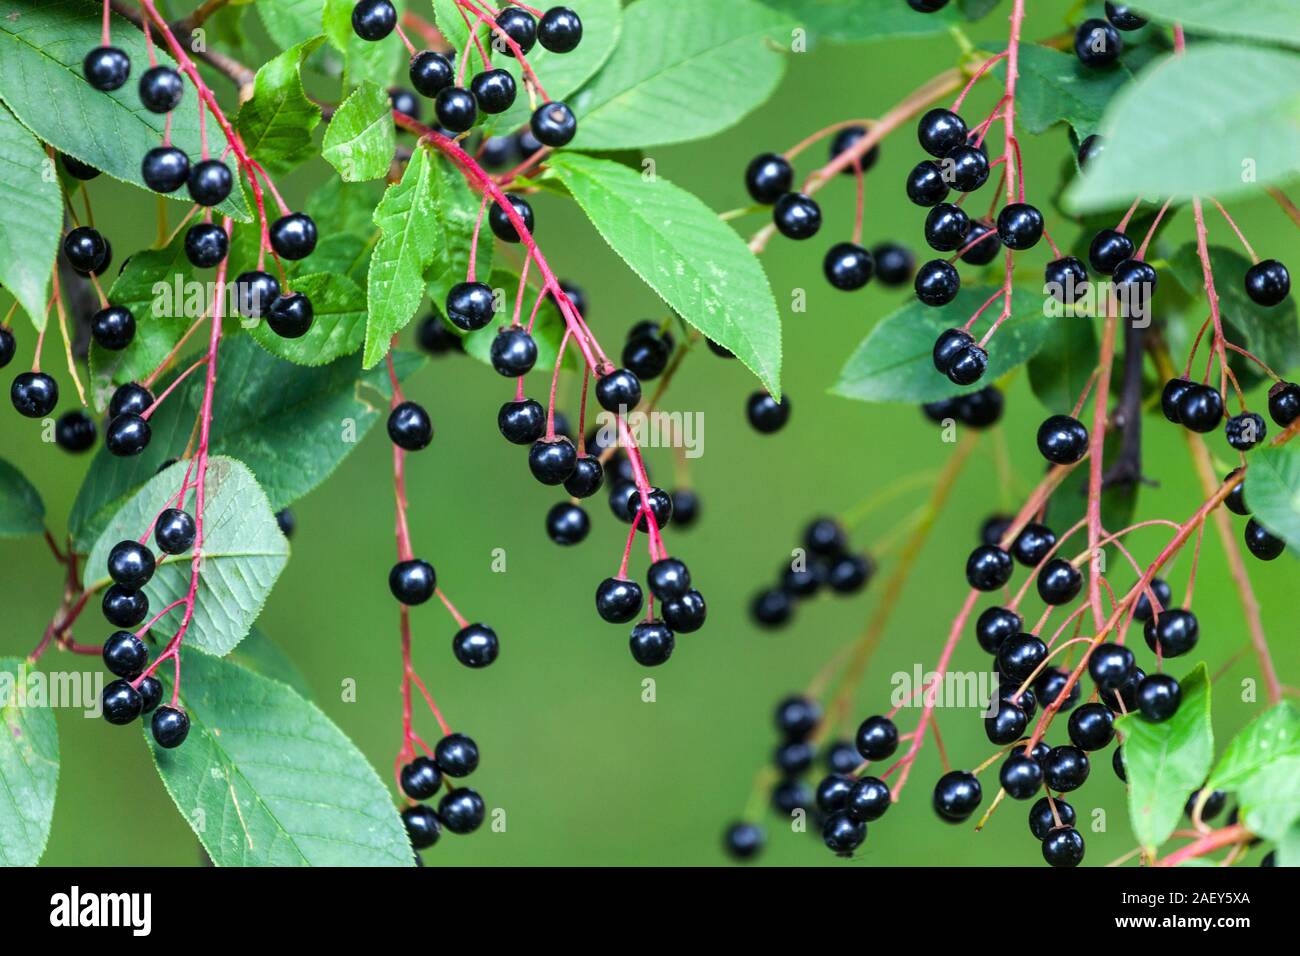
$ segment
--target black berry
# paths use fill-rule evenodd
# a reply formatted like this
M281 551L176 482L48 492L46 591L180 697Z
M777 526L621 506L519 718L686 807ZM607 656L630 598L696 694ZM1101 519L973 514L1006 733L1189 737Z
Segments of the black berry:
M234 184L233 175L224 162L216 159L208 159L191 166L187 182L189 193L193 200L200 205L210 207L222 203L230 195Z
M1079 461L1088 451L1089 435L1087 429L1075 418L1065 415L1052 415L1040 425L1037 435L1037 446L1039 451L1049 462L1062 465L1072 464Z
M422 604L432 597L436 588L436 573L432 565L421 559L416 558L400 561L394 565L389 574L389 585L392 595L401 603L409 606Z
M532 115L530 122L530 128L537 141L544 146L555 148L563 147L572 141L577 131L577 121L571 109L563 102L556 101L541 105Z
M29 418L42 418L49 414L57 404L59 392L57 384L53 378L42 372L24 372L17 375L11 386L11 401L15 409L22 415Z
M459 630L453 639L453 654L460 663L471 668L483 668L494 662L499 652L499 638L493 629L481 623L473 623Z
M793 170L789 162L779 154L765 153L752 159L745 171L745 183L748 193L755 202L767 205L773 204L783 195L790 192L793 181Z
M181 75L173 68L161 65L150 68L141 76L138 89L141 102L151 112L162 114L172 111L179 105L183 97L184 85Z
M142 161L142 178L147 186L156 192L173 193L188 181L190 170L190 161L184 152L174 147L165 147L159 146L148 151Z
M110 46L102 46L93 49L85 55L82 66L84 76L93 87L101 91L108 92L116 90L123 86L129 77L131 64L129 58L125 52L118 48Z
M352 11L352 25L355 32L361 39L372 42L384 39L392 32L397 23L397 14L393 3L388 0L359 0Z

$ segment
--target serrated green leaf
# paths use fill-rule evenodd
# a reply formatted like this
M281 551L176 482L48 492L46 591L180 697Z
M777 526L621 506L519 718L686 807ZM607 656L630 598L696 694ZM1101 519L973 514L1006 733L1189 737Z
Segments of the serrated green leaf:
M1032 133L1041 134L1058 122L1067 122L1081 138L1098 132L1106 106L1131 77L1131 73L1124 67L1107 70L1097 70L1084 66L1076 56L1035 44L1021 44L1019 51L1019 77L1016 90L1016 120ZM1005 66L1004 60L994 69L1005 83Z
M1203 45L1154 63L1113 99L1101 127L1108 147L1067 192L1066 202L1080 211L1126 204L1135 197L1184 197L1194 194L1230 195L1256 191L1261 185L1283 181L1300 172L1300 56L1290 52L1251 47Z
M53 815L60 762L57 724L52 709L29 701L24 706L21 689L27 682L31 667L18 657L0 658L0 866L35 866L45 851Z
M449 45L459 53L465 52L470 39L470 29L472 24L475 32L486 45L487 28L472 17L462 13L454 0L432 0L435 21L437 28Z
M271 174L282 174L292 170L315 155L311 134L320 121L321 109L306 96L300 76L302 62L324 42L324 37L318 35L293 46L262 66L256 74L253 96L242 104L237 117L236 126L250 154Z
M188 653L182 656L181 698L192 724L185 746L167 751L150 742L157 768L167 790L215 864L222 866L410 866L414 861L408 838L382 782L357 748L325 714L284 683L256 674L228 661Z
M1277 759L1262 768L1239 787L1237 794L1241 818L1250 831L1266 839L1283 840L1300 821L1300 756L1291 755Z
M1282 538L1294 549L1300 549L1300 448L1290 445L1260 449L1250 457L1246 477L1245 495L1254 516L1271 533Z
M1213 758L1213 736L1210 712L1210 687L1207 667L1202 663L1181 681L1182 697L1178 711L1165 722L1151 723L1136 713L1117 718L1115 727L1121 738L1128 783L1128 803L1134 833L1143 847L1152 850L1166 840L1177 827L1188 797L1205 780Z
M934 368L932 356L935 340L945 329L964 326L972 314L997 290L991 286L963 287L951 304L936 308L912 300L880 321L848 359L832 392L847 398L883 402L929 402L977 389L956 386ZM1015 286L1011 315L999 328L988 345L989 365L984 380L992 381L1036 354L1047 338L1054 323L1083 321L1067 317L1057 318L1047 315L1041 290ZM997 303L986 310L970 332L977 340L1000 313Z
M296 339L281 338L265 323L258 323L250 332L255 341L273 355L302 366L322 366L356 352L364 340L367 317L366 293L347 275L330 272L295 276L290 283L292 291L306 294L312 303L314 312L313 324L306 334Z
M1235 791L1275 760L1290 757L1300 757L1300 708L1288 701L1283 701L1270 708L1240 731L1228 744L1206 783L1206 788Z
M0 284L16 298L38 331L44 328L51 275L55 264L63 223L62 197L57 180L50 175L50 160L37 140L8 110L0 105L0 181L5 184L5 201L0 204Z
M288 685L307 701L311 699L310 685L299 668L267 635L254 625L245 639L225 657L226 661L239 665L245 669Z
M99 169L112 177L146 189L141 176L141 157L162 140L166 117L147 111L140 102L135 81L107 94L92 88L83 77L82 64L85 53L101 43L101 5L74 0L12 0L0 16L0 97L29 130L57 149ZM172 143L195 159L200 155L198 100L188 79L182 104L170 114ZM112 23L113 43L127 53L135 67L133 77L149 62L142 34L127 21L117 16ZM242 188L237 188L218 209L243 221L252 220ZM206 124L211 155L221 156L228 144L216 122ZM159 43L156 55L161 65L176 65ZM182 189L170 197L189 204L188 194ZM233 157L227 163L235 170Z
M1138 5L1143 16L1166 23L1181 23L1189 32L1248 38L1271 44L1278 43L1300 46L1300 0L1251 0L1247 7L1238 0L1145 0Z
M539 44L527 55L528 63L544 85L550 99L565 101L598 71L608 60L618 44L622 27L622 12L619 0L569 0L566 5L579 15L583 24L583 39L577 49L565 54L550 53ZM520 93L511 109L500 115L485 118L484 126L491 130L511 131L527 124L531 115L530 104L522 83L521 68L517 60L510 57L494 56L494 66L505 69L516 79Z
M431 184L436 192L437 230L441 238L433 252L432 264L426 269L429 296L440 311L444 310L445 299L452 286L464 280L467 276L471 248L481 199L473 194L464 178L444 159L439 157L433 164ZM493 242L486 239L478 243L475 263L476 275L491 275L494 252Z
M1253 302L1245 292L1245 274L1251 265L1250 261L1234 250L1218 246L1209 246L1209 254L1222 314L1247 337L1245 342L1239 342L1280 374L1300 362L1300 328L1295 301L1289 297L1277 306L1265 307ZM1195 242L1188 242L1170 258L1170 267L1179 284L1192 296L1204 297L1203 274Z
M1086 317L1062 318L1050 324L1041 347L1028 361L1027 370L1032 391L1047 409L1054 413L1063 413L1072 408L1082 393L1098 363L1099 357L1098 343L1092 321Z
M389 96L385 90L373 83L365 82L354 91L335 113L324 135L322 150L323 158L331 164L346 182L357 182L381 178L387 174L396 149L395 131Z
M286 49L307 40L321 32L324 0L257 0L255 7L268 34L281 49Z
M386 368L363 373L355 356L318 368L297 367L269 354L242 334L221 344L211 430L211 453L236 455L255 472L275 511L285 507L323 482L387 411L390 387ZM141 455L126 459L114 457L101 447L93 460L68 518L76 549L84 552L92 545L111 517L154 473L163 462L185 451L200 405L204 383L201 376L191 376L151 415L152 441ZM407 376L424 362L419 356L400 352L394 357L399 379Z
M427 146L419 146L414 151L401 181L389 187L374 213L374 221L382 234L374 249L369 268L367 289L369 308L363 360L364 367L371 368L387 354L392 336L411 320L425 295L424 272L432 261L438 240L435 166Z
M697 0L638 0L625 9L621 41L608 61L592 81L569 101L579 120L572 149L609 150L654 146L700 139L729 128L767 99L779 84L786 61L781 49L789 46L789 19L751 0L730 0L725 17ZM666 115L674 116L670 124L655 120ZM709 109L698 108L703 101L711 104Z
M780 396L781 325L766 272L736 232L693 195L658 176L650 180L617 162L566 152L553 156L550 166L610 246L684 320L732 352L759 377L766 390Z
M146 249L132 255L108 291L108 300L131 311L136 320L136 335L124 350L110 351L93 342L90 349L91 395L97 409L106 408L115 385L144 379L162 362L206 307L206 301L185 302L186 295L199 291L206 297L207 286L190 285L196 274L184 251L185 230L180 230L170 243L162 249Z
M202 535L202 560L194 611L184 638L186 645L219 657L232 649L246 636L289 557L289 546L276 521L270 503L251 472L242 462L222 456L211 456L207 470ZM84 583L87 588L103 586L109 551L120 541L137 538L151 531L151 523L184 479L187 462L177 462L154 477L113 516L91 550L85 566ZM191 580L192 554L162 557L156 572L144 589L153 613L186 596ZM165 614L155 626L159 633L175 633L186 611L182 605ZM194 514L194 498L191 492L182 507Z
M18 537L42 533L44 529L44 506L38 491L20 471L4 459L0 459L0 537Z
M764 0L766 6L785 15L797 25L822 38L845 42L857 42L888 38L927 35L946 32L960 21L953 5L931 14L919 13L905 3L892 0Z

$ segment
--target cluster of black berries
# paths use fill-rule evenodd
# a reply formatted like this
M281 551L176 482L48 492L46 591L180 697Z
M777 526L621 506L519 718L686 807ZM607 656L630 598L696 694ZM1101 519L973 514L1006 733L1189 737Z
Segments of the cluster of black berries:
M209 209L227 200L235 185L234 175L223 160L206 158L193 165L186 153L168 142L148 151L142 161L141 174L145 184L158 193L171 194L185 184L194 203ZM275 333L285 338L299 338L310 329L314 316L313 304L304 293L282 292L279 280L267 272L249 270L235 280L236 309L247 318L264 318ZM282 216L268 227L272 248L282 259L299 260L311 254L318 241L317 227L309 216L298 211ZM111 258L111 246L97 231L85 226L70 231L64 242L64 253L73 268L84 274L102 274ZM171 67L159 65L147 70L140 80L139 96L146 108L156 113L169 113L181 103L184 87L182 75ZM189 227L184 242L187 258L197 268L215 268L229 253L229 237L223 228L205 219ZM87 55L82 68L91 85L103 91L114 91L125 83L130 71L130 61L121 49L101 46ZM110 305L92 317L92 334L105 349L120 350L130 344L135 331L135 318L123 307ZM93 178L79 170L77 178Z
M1176 377L1165 384L1161 398L1162 411L1168 421L1201 433L1212 431L1224 417L1223 397L1214 387ZM1251 513L1245 503L1243 485L1238 484L1225 501L1226 506L1236 514L1249 517L1244 533L1244 539L1250 552L1260 560L1274 560L1284 551L1286 542L1263 526ZM1246 452L1261 443L1267 434L1267 426L1262 416L1253 412L1245 411L1227 419L1224 425L1225 436L1230 446L1241 452ZM1286 428L1300 417L1300 384L1278 381L1270 390L1268 400L1270 416L1279 427ZM1230 474L1229 479L1237 474L1238 469Z
M1120 31L1133 31L1142 28L1148 21L1136 13L1130 5L1105 2L1105 18L1089 18L1080 23L1074 39L1074 48L1079 61L1085 66L1098 69L1109 67L1117 62L1123 48L1123 42Z
M798 812L809 813L812 829L835 854L848 857L866 838L866 824L882 817L893 801L889 789L881 779L864 773L870 762L885 760L895 752L900 738L892 719L878 715L868 717L859 727L855 741L839 740L830 743L821 754L826 772L813 791L804 780L817 758L815 735L824 715L819 704L808 696L793 695L777 703L775 721L780 739L773 758L779 777L771 792L771 805L776 812L787 818ZM724 836L724 848L737 860L753 859L764 843L763 830L752 822L738 822L729 827Z
M420 95L434 99L439 126L453 135L468 132L482 114L501 114L513 107L518 91L514 78L506 69L487 69L473 76L468 90L455 84L455 51L441 52L426 50L412 56L408 74L412 85ZM567 53L577 48L582 38L583 26L578 14L566 7L553 7L539 19L520 7L508 6L496 16L493 51L514 59L516 46L524 56L538 43L551 53ZM558 148L568 144L576 134L577 126L573 111L562 101L550 101L535 109L529 126L540 145ZM391 0L360 0L353 9L352 22L356 35L369 42L386 38L397 26L398 14ZM406 91L391 91L395 110L418 120L419 102Z
M753 159L745 170L745 185L750 196L756 203L773 206L773 222L782 235L797 240L809 239L816 235L822 224L822 212L818 203L806 194L793 190L794 169L788 159L776 153L763 153ZM911 279L914 263L909 251L893 243L882 243L870 250L856 242L840 241L829 249L823 261L823 272L830 286L843 291L855 291L864 287L875 277L886 286L900 286ZM833 137L829 149L829 159L833 161L852 148L867 135L867 127L854 125L844 128ZM875 145L842 172L847 175L864 175L879 159L879 146Z
M951 421L960 423L977 430L985 429L993 426L1001 419L1005 402L1004 394L998 387L991 385L972 392L923 404L922 413L935 424L946 425Z
M414 803L403 810L401 816L413 848L417 851L429 848L437 842L444 828L452 833L462 835L471 833L478 829L487 814L483 797L475 789L467 787L453 787L450 780L468 777L479 765L479 750L474 740L464 734L452 733L445 736L435 745L433 758L421 754L401 768L399 775L402 792ZM448 778L447 790L439 800L436 811L423 803L436 795L442 787L444 777Z
M399 560L390 570L389 585L393 597L406 606L420 605L430 600L436 593L437 579L434 567L422 558ZM417 402L407 400L391 409L387 424L387 431L391 441L406 452L418 452L428 447L433 438L433 425L427 410ZM461 628L453 638L453 654L460 663L471 668L483 668L493 663L499 654L499 638L492 628L482 623L472 623Z
M844 529L832 518L819 518L808 524L803 537L803 547L795 560L783 567L774 586L759 592L751 601L751 613L756 623L765 628L779 628L789 623L797 601L811 598L824 588L837 595L857 594L868 583L875 569L874 562L867 554L850 551Z
M105 686L102 696L102 712L108 722L117 725L129 724L143 714L152 713L151 730L157 745L171 749L183 743L189 731L190 721L186 712L173 704L160 706L163 690L161 682L151 674L142 676L148 664L148 650L140 636L130 630L141 625L149 612L149 600L142 590L156 571L156 560L149 548L134 540L124 540L113 546L108 557L107 570L114 583L105 591L102 601L103 616L117 629L104 643L102 654L106 667L117 678ZM181 555L193 546L197 529L193 516L180 508L168 508L159 515L154 528L154 539L159 551L165 555Z
M707 614L706 603L700 591L692 586L691 576L686 564L677 558L667 557L653 562L647 570L647 584L652 595L651 614L634 626L629 639L630 650L634 659L643 666L657 666L667 662L675 647L675 633L692 633L703 627ZM611 623L628 623L640 615L644 598L641 586L630 578L621 575L604 579L596 588L595 599L597 612L602 619ZM653 598L660 602L660 617L653 617Z
M1178 710L1182 692L1177 680L1164 673L1145 674L1130 648L1111 642L1096 647L1089 660L1089 672L1095 686L1095 699L1082 704L1078 684L1065 693L1069 673L1056 667L1042 667L1050 651L1039 636L1024 631L1024 619L1013 609L993 605L982 612L975 625L976 641L993 657L1000 681L996 710L984 717L987 738L998 746L1013 745L999 772L1000 785L1014 799L1031 800L1044 786L1049 794L1037 800L1029 815L1030 830L1043 844L1043 857L1053 866L1076 866L1083 858L1084 842L1073 826L1074 810L1059 797L1081 787L1090 773L1089 753L1106 748L1114 738L1114 714L1136 712L1151 723L1167 720ZM1038 594L1049 606L1069 603L1081 591L1081 573L1061 557L1044 560L1057 541L1048 527L1031 523L1016 537L1009 554L987 540L972 556L967 572L973 586L988 591L1008 581L1013 561L1038 569ZM1191 610L1170 607L1171 589L1157 577L1149 585L1161 608L1158 612L1145 591L1136 602L1133 619L1142 622L1145 641L1161 661L1190 653L1199 638L1199 623ZM941 777L934 791L934 806L941 817L957 823L969 818L981 801L982 791L975 774L955 770ZM1058 702L1058 713L1067 714L1070 744L1052 747L1041 741L1029 752L1020 743L1040 702L1046 707ZM1121 780L1126 776L1118 747L1112 761ZM1006 527L995 521L985 534L1000 537Z

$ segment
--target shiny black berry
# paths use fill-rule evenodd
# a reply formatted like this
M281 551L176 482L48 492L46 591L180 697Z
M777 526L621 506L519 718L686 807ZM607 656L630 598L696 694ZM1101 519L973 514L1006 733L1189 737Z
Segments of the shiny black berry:
M905 185L906 194L914 204L924 207L930 207L942 202L948 197L949 185L945 178L940 164L934 160L922 160L908 174Z
M643 594L641 586L637 582L624 578L607 578L597 587L595 599L598 613L603 620L612 623L625 623L637 618L643 605Z
M978 779L971 772L954 770L943 775L936 784L933 795L933 806L940 817L949 822L956 823L963 822L971 816L980 803L982 796L982 790Z
M98 90L108 92L116 90L123 86L129 77L131 65L128 55L120 49L112 46L102 46L90 50L84 57L82 67L84 76L91 85Z
M1088 451L1089 435L1087 429L1075 418L1065 415L1052 415L1040 425L1037 435L1037 448L1044 458L1055 464L1066 465L1078 462Z
M1007 639L1000 645L996 658L999 671L1006 680L1018 684L1028 679L1048 656L1048 647L1038 636L1032 634L1022 633Z
M577 13L569 7L557 6L551 8L544 13L537 26L537 40L545 50L555 53L564 54L576 49L583 37L583 24Z
M844 291L853 291L863 288L871 279L874 267L873 259L869 251L855 243L841 242L831 248L824 259L823 268L827 280L834 288Z
M678 597L665 601L662 606L662 615L666 624L676 633L692 633L702 628L707 616L707 607L701 592L692 588Z
M1143 718L1150 722L1162 722L1173 716L1181 701L1181 687L1174 678L1166 674L1157 673L1147 676L1138 686L1138 708Z
M442 783L442 774L434 760L424 755L419 755L400 769L400 783L403 793L414 800L426 800L433 796L440 788Z
M537 141L547 147L560 148L572 141L577 131L577 121L571 109L563 102L556 101L541 105L532 115L530 122L530 128Z
M483 668L494 662L499 652L499 638L493 629L481 623L473 623L459 630L453 638L453 654L460 663L471 668Z
M108 247L101 233L91 227L83 226L72 229L65 237L63 243L63 252L69 263L73 268L82 273L92 273L100 268L108 254Z
M480 110L487 114L499 114L505 112L514 104L517 94L517 87L513 76L505 69L491 69L478 74L471 80L470 89Z
M769 434L780 430L788 421L791 410L791 403L788 396L783 395L779 403L765 390L752 393L746 403L746 413L751 426L760 433Z
M896 751L899 740L897 725L889 718L878 714L867 718L860 724L855 737L855 746L865 760L878 761L886 759Z
M1090 18L1082 22L1077 29L1074 41L1074 49L1080 62L1091 68L1103 68L1115 64L1123 48L1123 42L1119 32L1109 21L1097 18Z
M478 113L477 103L473 95L463 88L451 86L438 93L435 102L435 107L439 124L444 128L454 133L461 133L470 129L477 119Z
M1177 412L1180 422L1190 430L1200 433L1208 433L1218 426L1224 415L1224 405L1222 395L1212 386L1192 382L1180 395L1177 405Z
M1268 404L1270 416L1277 425L1283 428L1287 427L1300 417L1300 385L1287 382L1278 382L1270 389L1268 397ZM0 367L5 363L0 360Z
M372 42L384 39L392 32L398 22L396 10L391 0L359 0L354 7L352 13L352 25L354 31L361 39Z
M1042 787L1044 773L1042 768L1034 758L1016 749L1011 753L1004 762L1000 770L999 778L1001 786L1011 798L1021 800L1031 799Z
M271 304L266 313L267 324L278 337L288 339L300 338L310 330L314 319L314 307L309 297L299 292L286 292L272 300Z
M1284 264L1277 260L1269 259L1252 265L1247 271L1245 277L1245 286L1248 296L1259 305L1269 307L1278 305L1288 296L1290 289L1290 281L1289 272Z
M412 847L417 850L426 849L437 843L441 833L441 824L438 816L430 807L420 805L406 807L401 814L403 824Z
M670 658L675 646L674 632L663 622L656 619L638 623L632 630L629 641L630 650L634 659L643 666L649 667L662 665Z
M642 390L640 382L636 375L625 369L613 369L598 378L595 388L595 394L599 403L606 411L623 414L635 408L641 402Z
M447 296L445 307L447 317L452 324L464 331L475 331L484 327L490 322L495 310L494 294L490 287L480 282L462 282L453 286Z
M147 596L141 591L133 590L114 584L105 590L101 605L104 616L110 623L119 628L133 628L139 625L148 614L149 604Z
M548 511L546 518L547 533L552 542L564 546L576 545L584 541L590 530L590 519L583 507L568 502L559 502Z
M1113 714L1108 708L1099 703L1085 703L1071 713L1068 722L1068 731L1069 737L1074 746L1084 751L1096 751L1108 746L1114 737Z
M1013 250L1024 250L1034 247L1041 238L1044 230L1044 220L1040 211L1034 206L1024 203L1012 203L1005 206L999 213L997 219L997 228L999 236L1006 247Z
M1052 829L1042 841L1042 851L1045 861L1051 866L1061 868L1069 868L1077 866L1085 856L1084 840L1076 829L1069 827Z
M11 401L15 409L22 415L29 418L42 418L49 414L57 404L59 391L56 381L47 374L39 372L24 372L17 375L11 386Z
M151 720L150 728L153 737L158 746L167 749L173 749L181 745L187 737L190 729L190 718L186 712L177 708L164 705L154 711Z
M955 251L963 246L970 228L970 218L962 208L950 203L940 203L932 208L925 219L924 232L927 243L933 248L939 251Z
M924 304L935 307L945 305L952 301L960 289L960 277L955 267L944 260L936 259L924 264L917 270L914 281L914 288L918 299Z
M271 244L276 253L283 258L291 260L299 260L308 256L315 249L318 239L318 230L313 220L307 214L298 212L283 216L273 222L270 227Z
M904 285L912 279L915 262L912 253L904 247L895 243L881 243L871 250L875 265L876 278L885 286L894 287Z
M1045 604L1056 606L1067 604L1074 600L1082 586L1082 573L1068 561L1059 557L1054 557L1046 563L1039 573L1037 580L1037 592Z
M822 718L822 710L819 704L811 698L799 695L792 695L781 700L775 709L774 720L776 728L785 740L802 740L808 737L816 728Z
M1134 674L1135 660L1132 651L1127 647L1112 643L1103 643L1094 650L1089 660L1089 673L1099 689L1105 692L1118 691Z
M407 401L399 404L391 410L387 422L388 435L393 443L407 451L418 451L427 447L433 438L433 425L429 415L422 405L412 401Z
M1103 229L1097 233L1091 241L1089 249L1089 262L1094 272L1105 275L1111 275L1120 262L1132 258L1136 249L1132 240L1125 234L1112 229Z
M495 201L489 209L488 218L489 226L495 236L505 242L516 243L521 242L521 236L507 212ZM531 205L522 197L508 192L505 196L527 233L532 234L535 228L534 215Z
M148 662L148 651L143 641L129 631L121 630L115 632L106 640L102 650L102 658L108 670L118 677L133 679L143 671Z
M1069 792L1079 788L1087 779L1090 768L1089 760L1085 752L1077 747L1068 745L1053 747L1042 762L1045 783L1049 789L1055 792Z
M160 514L155 527L155 542L161 552L174 555L182 554L193 545L197 531L194 519L189 513L177 508L168 508Z
M545 433L546 421L546 412L540 403L532 399L504 402L498 413L498 427L503 436L513 444L531 444L536 441Z
M1123 3L1115 3L1108 0L1104 5L1106 17L1114 26L1121 30L1127 31L1136 30L1146 25L1148 21L1134 11L1131 5Z
M976 636L981 648L990 654L996 654L998 649L1005 640L1021 632L1023 628L1023 619L1019 614L1006 608L993 606L982 612L976 623Z
M408 73L412 85L421 95L431 98L436 97L438 93L454 84L455 71L451 62L444 54L434 51L422 51L412 59Z
M436 591L436 572L432 565L421 559L416 558L400 561L391 568L389 578L390 593L401 603L410 606L421 604L429 600Z
M773 221L782 235L795 240L803 240L813 237L819 230L822 223L822 215L820 207L810 196L796 192L790 192L780 197L773 206Z
M1042 562L1055 545L1057 538L1053 531L1045 525L1032 521L1024 527L1012 544L1010 550L1017 562L1027 567L1035 567Z
M250 318L261 318L268 312L273 302L279 297L281 290L279 281L271 274L259 271L249 271L240 274L235 281L234 290L236 307L241 315Z
M184 82L179 72L171 67L160 65L149 68L140 78L138 90L141 102L151 112L165 114L175 109L182 101L184 90Z
M106 684L101 695L102 714L109 723L116 725L125 725L130 723L141 715L143 708L143 697L126 679L117 679Z
M105 444L111 454L120 457L132 457L140 454L147 448L152 436L151 427L146 419L136 414L121 414L110 420L105 437Z
M527 330L520 326L512 326L501 330L493 340L490 349L490 357L493 367L500 375L508 377L519 377L530 371L536 363L538 352L536 343Z
M1239 451L1247 451L1253 448L1263 440L1267 433L1267 428L1263 418L1258 413L1244 412L1228 419L1225 423L1225 436L1229 445Z
M789 162L781 155L770 153L764 153L752 159L745 171L745 183L748 193L755 202L766 205L774 204L782 195L790 192L793 181L793 170Z
M222 228L212 223L198 223L188 229L184 241L186 255L191 264L198 268L213 268L225 259L229 250L229 239Z
M576 467L577 455L575 447L567 437L558 436L551 439L540 439L533 444L529 454L529 468L535 478L544 485L560 485L572 474Z
M207 207L215 206L226 200L233 189L234 181L231 171L222 160L210 159L199 162L191 167L187 181L189 193L194 202Z
M944 108L934 108L924 114L918 124L918 140L922 148L930 155L941 158L946 156L954 149L967 143L968 130L966 123L958 114Z
M1244 539L1248 549L1258 559L1271 561L1280 556L1285 549L1286 543L1283 539L1273 534L1253 517L1247 523L1244 533Z
M971 587L981 591L991 591L1005 586L1011 577L1014 565L1009 553L995 546L983 545L971 552L966 565L966 579Z
M531 50L537 38L537 20L528 12L518 7L506 7L496 18L497 29L511 39L525 55ZM513 58L516 54L513 49L498 36L494 36L493 46L496 51Z
M55 424L55 440L59 447L71 453L79 453L89 450L94 444L97 433L97 429L94 420L79 408L63 414Z
M141 168L142 178L147 186L156 192L173 193L188 181L190 170L190 162L186 154L177 148L160 146L149 150L143 158Z

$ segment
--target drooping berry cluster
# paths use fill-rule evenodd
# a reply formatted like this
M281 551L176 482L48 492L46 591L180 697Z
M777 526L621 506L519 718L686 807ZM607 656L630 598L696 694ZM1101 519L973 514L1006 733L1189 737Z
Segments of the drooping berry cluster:
M824 589L832 594L851 595L860 592L870 580L875 570L874 561L865 553L851 551L844 528L835 519L822 517L814 520L806 527L800 549L796 549L794 558L783 567L774 586L756 593L751 603L751 614L757 624L766 628L778 628L790 624L797 602L813 598Z
M431 754L417 756L400 767L398 776L401 790L411 803L400 813L418 862L422 863L419 852L436 844L443 830L459 835L470 834L480 827L486 817L486 805L478 791L468 786L455 786L452 781L464 779L477 769L480 757L478 746L472 738L460 733L447 733L435 746ZM446 788L435 809L425 804L442 790L445 779Z

